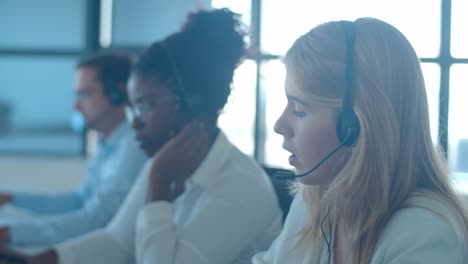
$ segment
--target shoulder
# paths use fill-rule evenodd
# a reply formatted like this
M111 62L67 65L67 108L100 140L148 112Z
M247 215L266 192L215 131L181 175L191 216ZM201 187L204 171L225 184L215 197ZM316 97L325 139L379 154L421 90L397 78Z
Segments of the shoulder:
M221 171L221 175L219 185L218 187L223 186L225 187L221 187L226 194L231 193L236 196L243 196L247 199L256 198L258 203L263 197L267 200L276 199L274 189L271 181L265 170L261 166L260 164L251 157L241 152L240 150L233 146L227 159ZM237 197L238 199L242 197Z
M116 147L115 152L116 159L125 159L121 162L128 162L125 160L132 160L132 162L137 162L141 165L147 158L145 154L139 145L138 141L136 139L135 134L133 130L128 130L122 135L116 143Z
M259 211L267 215L281 215L276 195L271 181L265 171L258 162L241 151L234 146L232 146L225 158L222 165L217 171L218 174L209 186L204 189L204 194L209 197L215 200L222 200L231 206L236 207L236 210L252 213L252 215L258 215Z
M292 203L291 208L285 222L284 227L281 232L276 238L267 251L257 254L252 260L254 264L273 263L303 263L303 252L296 248L298 241L299 235L306 226L309 221L310 223L310 216L308 212L307 206L304 201L301 193L297 193Z
M120 136L116 143L117 143L118 148L124 149L127 148L133 150L139 150L139 144L137 140L136 139L135 132L131 129L127 130L122 131Z
M440 202L429 198L418 197L412 202L410 207L404 208L397 211L392 217L386 226L380 238L375 250L375 254L372 263L466 263L468 260L468 250L467 245L460 230L463 230L462 223L459 222L456 213L449 209Z
M271 185L270 181L266 172L258 162L252 157L244 153L229 141L225 135L223 144L225 145L223 153L216 162L223 162L223 164L219 171L221 175L218 180L226 183L229 182L229 186L234 189L239 187L248 188L246 185L256 185L256 187L267 185Z

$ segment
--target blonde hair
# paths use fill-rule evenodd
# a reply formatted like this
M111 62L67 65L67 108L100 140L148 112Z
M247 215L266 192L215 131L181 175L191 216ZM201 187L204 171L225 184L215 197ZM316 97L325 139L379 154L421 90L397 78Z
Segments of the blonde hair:
M318 247L321 240L321 222L326 214L333 224L339 218L345 229L351 232L347 244L351 245L349 259L352 264L368 263L372 256L374 248L383 229L396 210L410 206L417 206L408 202L412 196L419 195L437 200L452 210L457 217L458 225L462 227L457 232L462 239L467 239L468 218L464 208L451 185L443 156L433 144L430 133L427 97L420 63L413 48L405 37L394 27L382 21L371 18L362 18L355 21L356 34L355 47L351 54L354 58L353 72L354 80L352 86L353 108L357 115L361 126L360 134L346 163L329 185L319 187L300 185L301 192L310 209L312 222L300 234L299 245L305 248ZM345 34L339 22L331 22L317 26L296 41L285 56L284 61L289 75L318 102L333 107L341 106L343 94L344 74L346 58L346 45Z

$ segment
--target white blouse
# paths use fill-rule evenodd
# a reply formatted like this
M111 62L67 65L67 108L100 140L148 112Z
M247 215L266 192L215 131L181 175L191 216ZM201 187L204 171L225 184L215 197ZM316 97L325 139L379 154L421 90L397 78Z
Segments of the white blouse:
M146 264L152 263L171 264L193 264L210 263L214 264L233 263L250 263L252 256L256 253L267 249L281 229L282 214L270 180L261 167L252 159L243 154L228 141L224 134L220 133L212 148L203 162L186 183L186 190L172 203L160 201L145 205L149 177L152 161L147 163L118 213L108 227L56 247L60 264L100 263L105 264L129 264L133 263Z
M443 263L458 264L468 264L468 243L457 236L456 230L462 229L461 223L457 222L455 214L439 202L429 198L420 196L411 198L411 204L416 206L401 209L394 214L385 228L374 251L370 264L439 264ZM306 206L300 195L297 195L292 205L283 230L268 251L257 254L253 259L253 264L320 264L328 262L327 250L323 247L312 255L312 260L305 260L303 255L292 249L297 241L297 233L306 225L308 218Z

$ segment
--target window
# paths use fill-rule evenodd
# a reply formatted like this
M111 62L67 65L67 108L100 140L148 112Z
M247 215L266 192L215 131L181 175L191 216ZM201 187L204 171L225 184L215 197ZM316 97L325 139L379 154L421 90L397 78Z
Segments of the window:
M449 141L448 152L450 159L450 163L451 167L454 171L468 173L468 126L467 117L468 107L466 102L468 97L468 64L456 64L451 67L450 72L450 90L449 127Z
M72 126L73 114L73 80L75 65L77 58L84 50L86 45L86 30L87 8L86 1L69 1L53 0L35 1L20 0L16 1L0 1L0 73L0 130L0 153L7 153L68 154L75 155L83 153L82 144L83 139L80 131L73 130Z
M436 144L439 142L438 133L439 108L440 76L440 68L438 64L434 63L422 63L421 65L425 83L428 100L429 108L429 114L431 130L431 134L434 144Z
M289 1L262 1L262 32L261 41L263 51L270 54L283 55L292 44L295 39L317 25L332 20L354 20L360 17L374 17L386 21L399 29L411 42L420 57L434 57L438 55L440 39L440 0L414 0L410 1L402 0L385 1L359 0L352 1L332 0L323 1L319 0L306 1L298 0ZM423 5L425 12L420 12ZM428 27L432 30L421 30Z
M451 52L452 56L459 58L468 58L468 34L466 29L466 25L468 25L468 18L466 15L468 8L468 1L464 0L452 0L452 17L451 24L452 28L451 37Z
M290 1L262 1L262 34L261 39L262 49L265 53L282 56L297 38L318 24L333 20L354 20L360 17L375 17L383 20L397 27L410 41L420 56L434 58L438 56L440 44L440 1L436 0L426 1L422 0L412 1L399 0L386 2L366 0L348 1L331 0L327 1L305 1L294 0ZM282 110L280 106L285 104L283 88L285 72L284 68L279 60L275 59L261 64L261 84L266 90L266 110L265 163L270 165L288 168L287 159L288 153L281 148L282 138L273 131L273 124L279 116ZM423 63L422 68L425 80L430 110L431 134L435 142L438 142L439 93L440 81L440 66L435 63ZM419 12L422 5L424 5L424 12ZM414 19L415 14L418 14L418 20ZM420 30L425 27L433 30Z
M255 126L256 82L256 62L250 59L243 62L236 71L234 77L231 94L225 107L223 112L220 116L218 124L222 130L226 133L231 142L235 145L242 151L247 154L253 156L255 148L254 135ZM228 8L241 15L242 22L249 26L250 23L250 13L251 5L250 0L238 0L234 1L228 0L213 0L212 3L213 8Z
M113 7L112 34L112 45L121 46L141 46L145 47L154 42L162 39L179 29L185 21L186 16L190 11L210 7L210 0L205 0L197 1L193 0L187 1L165 1L141 0L136 3L132 1L122 0L113 0Z
M246 25L250 25L251 15L251 0L234 0L236 1L230 0L212 0L212 7L215 8L228 8L234 12L238 13L242 16L242 20Z
M80 49L84 47L85 41L85 1L71 1L49 0L34 1L22 0L16 0L14 1L0 1L0 37L0 49L19 49L26 50L30 49L35 50L42 49L46 50L65 49Z
M220 116L218 123L220 127L227 135L231 142L239 148L245 153L250 155L254 155L254 138L255 112L255 93L256 73L255 75L256 66L255 62L251 60L247 60L243 64L239 66L235 73L231 94L225 107L223 112Z
M142 0L137 5L124 0L102 0L105 11L101 13L101 43L104 47L123 48L138 52L151 43L166 36L179 28L188 12L201 8L216 8L227 7L242 15L243 21L253 29L260 29L260 55L247 59L235 73L232 93L219 121L220 126L231 140L243 151L272 166L288 167L287 154L281 147L282 138L273 131L273 126L285 104L283 87L285 71L280 59L297 38L315 26L326 21L342 19L353 20L359 17L371 16L384 20L398 28L410 41L421 59L428 97L432 138L447 148L449 161L455 171L468 171L468 154L464 154L468 131L464 126L464 107L468 68L468 40L465 26L468 22L465 15L468 5L466 0L404 0L384 1L362 0L349 1L339 0L282 1L248 0L196 0L177 2ZM37 3L24 0L11 1L0 1L0 34L5 37L0 39L0 70L7 73L0 76L0 81L4 84L0 89L0 150L29 149L74 153L84 145L78 133L73 131L70 124L73 114L71 107L72 94L70 90L75 59L83 52L97 49L89 38L90 30L86 25L94 1L74 1L44 0ZM46 142L36 135L53 135L53 131L67 134L69 145L63 143L59 149L37 146L31 141ZM40 91L46 91L61 97L60 102L51 103L23 98L25 93L40 96ZM28 140L22 141L9 140L6 148L5 139L8 131L23 131ZM20 73L25 71L32 72L26 79ZM252 16L261 18L258 25L255 19L251 21ZM264 107L265 111L255 111ZM443 115L448 111L448 117Z
M283 168L290 168L288 161L288 157L290 154L282 148L283 138L282 136L274 132L273 128L276 121L279 117L284 109L287 103L284 90L284 87L286 71L283 63L278 60L271 60L273 61L266 62L262 64L261 80L266 92L266 111L265 115L266 123L265 149L265 163L271 166L275 166Z
M2 152L26 152L49 153L73 153L78 154L81 150L81 142L80 133L73 131L71 125L71 121L73 114L73 101L72 80L76 58L52 57L42 58L23 56L0 56L0 83L2 83L2 91L0 95L0 105L3 104L3 111L2 124L0 124L0 148Z

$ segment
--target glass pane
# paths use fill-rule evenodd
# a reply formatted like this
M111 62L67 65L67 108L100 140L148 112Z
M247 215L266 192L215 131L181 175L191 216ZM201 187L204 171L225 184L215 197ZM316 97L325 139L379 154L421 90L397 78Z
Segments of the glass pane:
M421 65L424 77L429 107L429 112L431 131L431 135L434 143L438 145L438 130L439 108L439 102L440 80L440 68L438 64L432 63L422 63Z
M246 60L236 71L234 77L231 94L225 107L223 112L220 116L218 124L225 133L232 143L245 153L253 156L254 150L254 138L255 116L255 108L256 92L255 88L256 80L256 65L254 61Z
M58 49L62 48L69 49L80 49L84 46L85 28L85 7L86 1L60 0L44 0L38 1L18 0L12 1L0 1L0 42L0 47L4 48L25 49Z
M228 8L237 13L241 15L242 15L242 20L246 25L250 25L251 13L251 0L234 0L236 1L230 0L212 0L212 7L215 8Z
M467 103L468 93L468 65L455 65L451 67L450 74L450 99L449 106L448 135L448 153L449 163L451 167L455 172L468 173L468 124L467 119L468 107Z
M155 41L159 40L180 29L186 19L186 15L190 12L199 9L211 7L211 0L168 1L140 0L137 5L133 1L121 0L114 0L113 6L112 37L112 44L124 46L145 46Z
M452 28L451 37L451 52L452 56L460 58L461 57L468 58L468 32L466 29L466 25L468 25L468 18L466 15L468 11L468 1L464 0L452 0L452 19L451 24Z
M274 132L273 128L276 121L280 116L286 105L286 99L284 90L285 74L285 68L283 63L279 60L274 60L262 64L261 73L261 81L262 87L265 87L266 101L266 111L265 115L266 123L265 159L265 164L271 166L292 169L288 162L289 153L282 148L283 138L282 136Z
M441 5L440 0L414 0L410 1L404 0L383 1L363 0L348 1L344 0L312 0L306 1L296 0L288 1L262 1L262 17L261 42L263 51L273 54L283 55L292 44L294 40L318 24L333 20L354 20L359 17L373 17L381 19L391 24L400 30L411 42L420 57L434 57L438 55L440 43Z
M59 57L19 57L15 56L9 57L0 57L0 84L0 141L0 152L9 152L72 153L81 153L81 142L79 133L73 132L71 121L73 116L73 82L76 59L72 57L67 58Z

